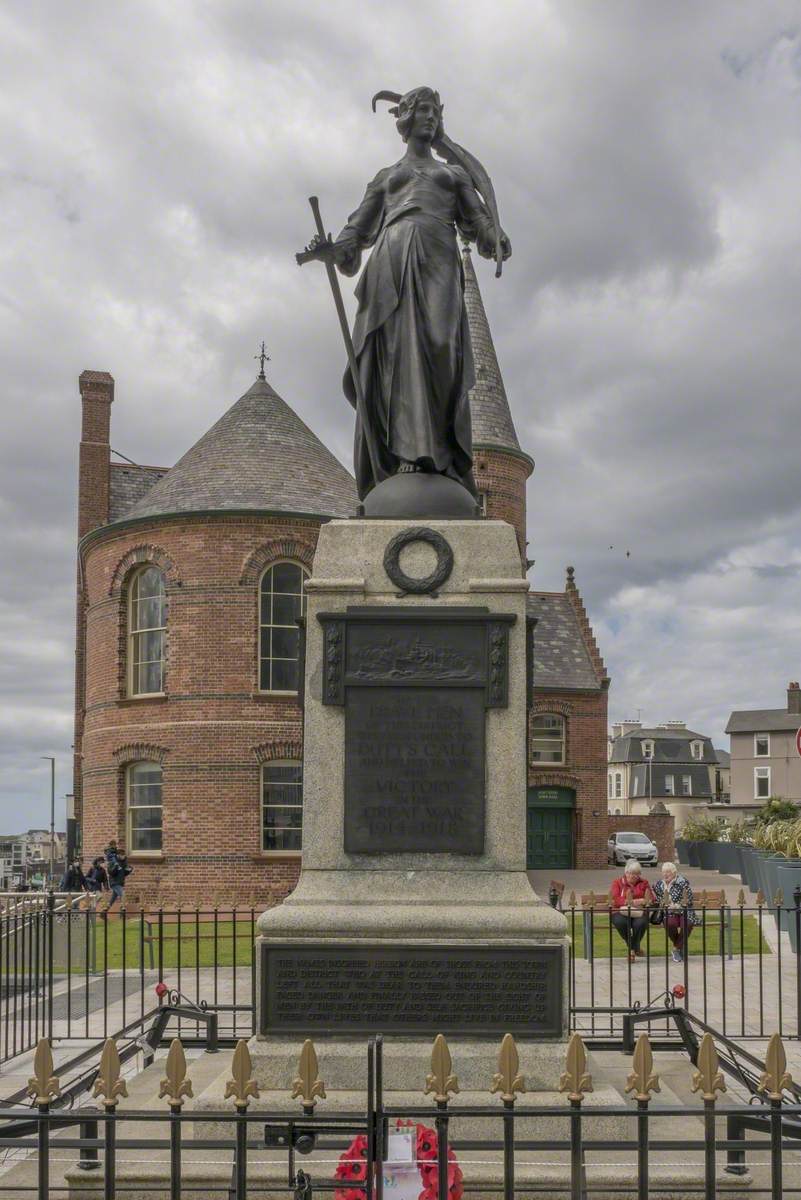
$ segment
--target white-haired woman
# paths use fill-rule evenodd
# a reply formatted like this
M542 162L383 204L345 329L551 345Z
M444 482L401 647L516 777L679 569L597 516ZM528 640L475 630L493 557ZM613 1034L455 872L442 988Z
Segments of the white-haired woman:
M645 910L647 906L654 904L654 895L648 882L642 876L642 865L634 858L625 863L624 875L614 880L611 887L612 909L611 921L628 946L630 961L634 962L637 957L642 957L641 944L649 923L649 918Z
M694 926L701 923L693 907L693 893L688 880L681 874L673 861L664 861L661 868L661 879L656 882L653 888L657 903L664 914L664 920L668 936L673 945L672 956L673 962L682 963L686 950L687 940Z

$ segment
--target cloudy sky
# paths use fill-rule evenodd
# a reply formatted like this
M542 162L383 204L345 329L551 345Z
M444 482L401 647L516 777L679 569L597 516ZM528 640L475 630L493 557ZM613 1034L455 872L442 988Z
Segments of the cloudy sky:
M337 230L376 170L400 156L392 120L369 112L372 92L429 83L441 90L448 133L479 156L492 174L515 254L500 280L478 259L479 276L521 441L538 462L529 490L529 534L535 587L559 588L572 562L613 679L609 715L684 720L726 746L721 730L732 707L781 706L787 680L801 676L801 405L801 4L776 0L537 0L373 2L284 0L5 0L0 13L0 335L3 420L0 450L0 833L46 822L49 809L48 753L58 756L57 796L70 790L76 467L79 432L78 374L84 367L111 371L116 380L111 445L137 462L169 466L251 384L258 342L267 339L273 385L350 466L351 414L339 390L343 354L322 271L298 271L292 256L313 232L306 197L319 193L326 223Z

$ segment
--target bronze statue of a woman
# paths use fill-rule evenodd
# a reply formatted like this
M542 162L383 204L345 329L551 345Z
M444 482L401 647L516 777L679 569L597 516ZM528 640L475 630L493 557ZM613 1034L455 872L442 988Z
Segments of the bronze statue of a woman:
M419 87L402 96L381 91L373 100L388 99L407 150L400 160L379 172L367 188L364 198L335 241L317 235L299 262L315 257L327 260L333 285L336 281L331 262L349 277L358 271L363 250L373 248L356 289L358 304L344 385L346 395L357 411L354 464L359 495L363 500L387 478L420 472L456 480L475 498L468 394L475 381L464 294L464 280L456 233L476 243L480 254L497 262L497 272L511 253L510 241L500 227L491 182L478 161L444 134L440 96L429 87ZM390 510L376 509L374 515L397 515ZM447 161L433 157L433 149Z

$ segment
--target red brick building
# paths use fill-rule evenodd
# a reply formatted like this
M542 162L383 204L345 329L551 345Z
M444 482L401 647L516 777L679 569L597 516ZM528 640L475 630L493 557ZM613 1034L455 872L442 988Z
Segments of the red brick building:
M321 522L355 513L357 493L350 475L262 376L171 469L111 461L110 426L115 382L106 372L86 371L80 377L82 412L79 476L79 543L76 666L75 797L85 859L100 853L112 836L126 846L135 869L128 887L129 903L268 905L291 891L299 871L302 816L302 720L297 702L298 636L296 621ZM529 851L531 866L591 866L605 860L607 677L570 569L564 592L530 594ZM513 523L526 562L526 481L535 466L518 442L470 257L465 255L466 293L478 380L471 395L476 477L486 515Z

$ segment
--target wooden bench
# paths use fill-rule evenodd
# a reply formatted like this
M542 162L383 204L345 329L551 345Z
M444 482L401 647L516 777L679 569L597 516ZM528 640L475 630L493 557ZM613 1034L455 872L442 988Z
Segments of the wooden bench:
M729 959L733 959L733 934L731 910L728 906L724 889L701 889L694 897L694 907L700 914L703 925L707 924L707 916L722 912L724 942L726 954ZM614 909L611 893L597 893L592 891L580 896L580 905L576 904L575 894L571 893L569 904L571 908L580 907L582 912L585 956L594 957L594 917L597 912L624 911Z
M594 917L596 912L608 913L614 908L611 893L597 893L592 891L581 895L581 906L583 918L584 947L585 957L590 958L594 957Z

